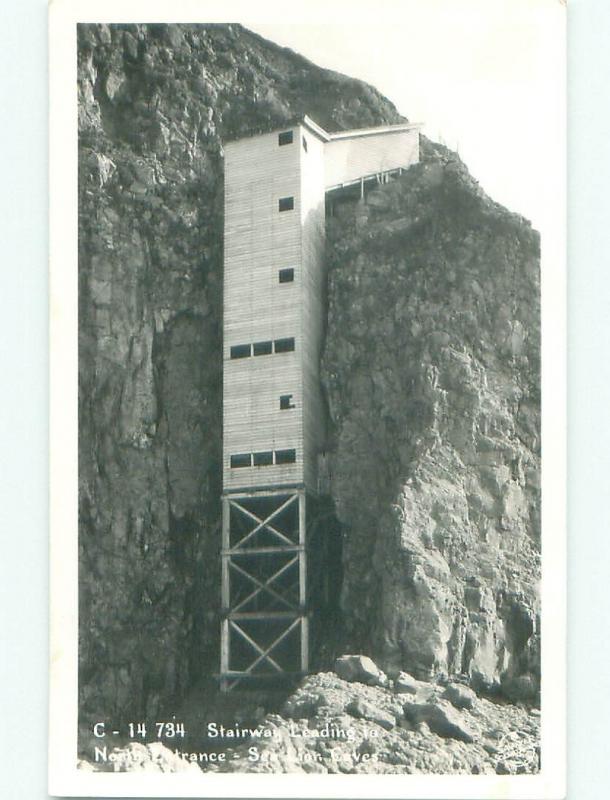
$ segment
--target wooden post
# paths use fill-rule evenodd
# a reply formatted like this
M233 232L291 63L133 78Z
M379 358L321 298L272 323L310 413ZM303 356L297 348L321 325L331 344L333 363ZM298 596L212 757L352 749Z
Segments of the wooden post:
M229 557L228 552L230 549L230 517L231 511L229 499L223 496L222 501L222 541L221 565L222 571L221 594L221 605L224 612L230 608L230 587L229 566L228 561Z
M307 673L309 670L309 636L308 632L309 622L307 615L303 615L301 619L301 669L302 673Z
M298 499L299 507L299 543L300 547L299 558L299 601L301 608L305 607L307 601L306 592L306 562L305 558L306 528L306 519L305 494L303 490L300 490Z
M306 526L307 522L306 511L306 499L305 490L299 491L299 543L302 549L299 554L299 594L302 617L301 618L301 670L304 674L309 670L308 635L308 620L306 608L307 604L307 584L306 545Z
M230 549L230 504L228 498L222 497L222 542L221 565L221 610L224 615L228 614L230 603L230 594L229 555L227 551ZM227 691L229 687L228 682L224 677L229 670L230 656L230 634L228 617L224 616L221 623L220 672L221 676L220 687L221 691Z
M229 622L228 618L223 618L221 625L221 645L220 686L220 690L224 692L228 691L229 686L226 677L229 669L230 643L230 639Z

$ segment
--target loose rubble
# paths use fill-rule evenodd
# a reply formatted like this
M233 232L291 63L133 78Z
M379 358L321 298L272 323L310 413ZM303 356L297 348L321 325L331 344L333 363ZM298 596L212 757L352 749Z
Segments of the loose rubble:
M91 758L80 762L83 769L171 771L188 767L202 771L234 772L424 774L522 774L538 772L540 715L537 709L497 702L479 696L467 686L420 681L403 674L396 682L409 687L409 692L396 692L396 686L372 685L366 682L381 673L371 659L351 655L336 662L345 673L347 663L352 666L349 681L332 672L309 675L286 701L278 713L267 714L257 726L258 734L235 746L235 741L225 740L221 759L210 761L210 750L198 754L196 745L189 745L192 752L179 755L161 745L144 747L117 748L111 766L91 763ZM134 754L141 759L134 766Z

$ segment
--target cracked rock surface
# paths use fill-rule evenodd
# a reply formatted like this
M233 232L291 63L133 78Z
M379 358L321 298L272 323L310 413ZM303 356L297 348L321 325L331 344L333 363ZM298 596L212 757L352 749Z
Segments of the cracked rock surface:
M540 470L539 384L539 236L525 220L493 202L480 188L455 154L424 141L421 160L400 179L369 194L364 202L339 207L327 222L328 294L328 327L322 369L331 423L331 489L338 516L344 526L342 606L349 632L347 647L371 655L389 676L403 668L418 678L464 674L475 688L500 689L511 698L535 700L539 684Z

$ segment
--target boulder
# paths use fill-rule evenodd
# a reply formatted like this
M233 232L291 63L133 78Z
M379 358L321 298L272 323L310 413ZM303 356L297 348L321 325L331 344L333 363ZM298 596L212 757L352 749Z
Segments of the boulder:
M409 721L416 725L425 722L431 731L444 738L451 738L470 743L475 740L475 734L459 712L448 701L440 700L435 703L426 703L408 702L404 704L403 708L405 715Z
M477 695L473 690L466 686L454 683L448 685L442 696L450 702L454 706L459 709L472 709L477 701Z
M394 715L389 712L363 700L361 698L357 698L350 703L346 709L352 716L376 723L386 730L390 730L396 726L396 719Z
M395 679L394 684L394 692L401 693L416 694L419 686L419 682L409 674L407 672L401 671Z
M335 664L335 671L338 676L343 679L350 682L359 682L374 686L387 686L388 680L384 672L378 668L376 664L369 657L362 655L343 655L336 659Z

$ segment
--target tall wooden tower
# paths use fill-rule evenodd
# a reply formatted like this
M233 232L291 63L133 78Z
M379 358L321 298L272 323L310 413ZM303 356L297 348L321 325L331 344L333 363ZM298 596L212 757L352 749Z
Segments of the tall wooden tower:
M318 493L317 461L324 439L324 417L319 379L319 361L324 325L324 257L325 193L349 186L377 180L418 160L418 127L406 124L330 135L306 117L293 127L225 143L224 342L223 474L221 688L230 689L240 683L305 674L308 668L307 515Z

